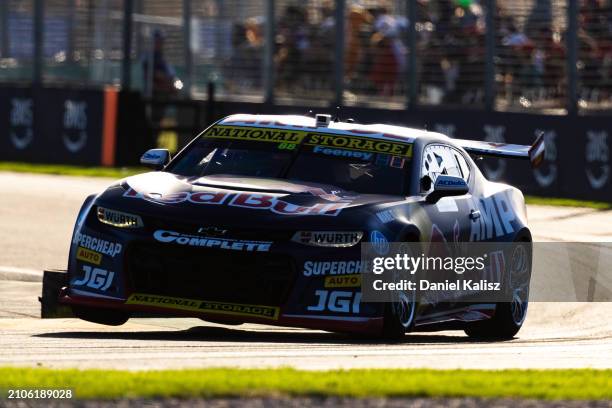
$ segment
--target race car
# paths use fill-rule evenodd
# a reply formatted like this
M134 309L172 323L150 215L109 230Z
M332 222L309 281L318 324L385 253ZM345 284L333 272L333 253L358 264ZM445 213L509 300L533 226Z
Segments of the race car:
M509 338L516 334L525 320L529 292L517 289L509 302L423 302L405 295L396 303L361 302L361 277L365 270L360 248L364 244L446 241L531 242L523 194L513 186L487 181L470 155L528 159L537 165L545 151L541 137L531 146L500 144L453 139L438 133L392 125L343 122L323 113L313 116L235 114L213 123L172 158L167 150L151 149L140 160L154 171L122 179L98 195L88 196L78 214L69 253L68 286L61 289L60 302L71 306L77 318L106 325L122 325L134 314L193 317L224 324L258 323L400 338L409 331L459 329L474 337ZM518 264L530 265L530 256L524 255Z

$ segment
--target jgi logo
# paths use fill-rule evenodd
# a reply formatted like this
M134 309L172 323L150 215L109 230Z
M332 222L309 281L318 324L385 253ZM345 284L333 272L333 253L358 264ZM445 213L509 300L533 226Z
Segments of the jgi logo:
M10 124L10 139L15 147L20 150L24 149L33 141L33 128L32 130L33 120L32 106L33 104L32 99L28 98L12 98L11 101Z
M64 109L63 124L64 130L63 135L63 141L65 146L70 152L75 153L82 149L85 145L87 141L87 112L87 103L83 101L66 100L64 104Z
M589 130L587 132L586 157L586 173L589 183L593 189L601 189L608 181L610 172L609 159L608 132L604 131L597 131Z
M83 265L82 268L84 272L84 275L82 279L74 281L73 284L75 286L84 286L102 291L106 291L112 283L114 276L114 272L113 272L98 268L93 268L88 265Z
M314 293L317 296L318 300L316 305L308 306L307 310L316 312L325 311L345 313L351 313L358 314L360 310L361 292L341 291L336 291L318 290Z

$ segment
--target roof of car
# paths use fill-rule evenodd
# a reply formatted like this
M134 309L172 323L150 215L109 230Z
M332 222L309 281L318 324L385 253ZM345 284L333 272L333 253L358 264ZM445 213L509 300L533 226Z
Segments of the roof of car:
M233 125L255 127L275 128L295 130L313 130L324 133L350 135L400 141L411 143L416 139L425 136L432 137L449 138L440 133L400 126L381 124L363 124L335 121L331 121L327 126L317 126L315 117L295 115L264 115L242 114L235 114L227 117L218 122L219 125Z

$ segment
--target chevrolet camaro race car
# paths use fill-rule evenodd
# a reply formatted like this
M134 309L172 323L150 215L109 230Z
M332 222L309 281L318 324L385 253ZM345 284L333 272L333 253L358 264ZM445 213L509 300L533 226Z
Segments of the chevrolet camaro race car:
M411 296L394 303L361 302L361 275L365 270L360 251L361 243L372 243L383 249L392 242L531 242L523 194L513 186L487 181L469 155L532 159L532 164L542 159L544 148L540 137L532 147L452 139L434 132L389 125L364 125L333 120L330 115L302 116L236 114L218 121L202 132L172 159L165 149L151 149L140 160L156 170L120 180L105 191L87 198L78 214L69 254L68 286L61 289L60 301L71 306L76 317L103 324L121 325L132 315L190 316L224 324L259 323L396 337L413 330L461 329L473 337L511 337L519 331L527 313L527 294L517 292L509 303L422 303Z

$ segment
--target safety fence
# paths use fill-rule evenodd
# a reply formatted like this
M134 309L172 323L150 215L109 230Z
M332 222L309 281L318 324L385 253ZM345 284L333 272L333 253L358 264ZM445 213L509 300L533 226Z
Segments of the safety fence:
M151 95L155 92L157 69L172 78L166 97L205 99L208 83L215 83L219 100L261 102L269 104L322 106L341 105L404 110L417 107L469 107L477 109L550 113L609 111L612 107L612 0L195 0L6 0L0 2L0 82L32 82L48 85L95 86L114 84Z

